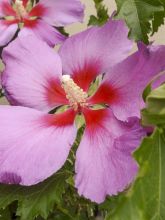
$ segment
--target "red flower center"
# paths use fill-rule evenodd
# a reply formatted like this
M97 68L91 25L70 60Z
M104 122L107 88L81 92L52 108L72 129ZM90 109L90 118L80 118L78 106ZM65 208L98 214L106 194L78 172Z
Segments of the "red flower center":
M64 90L66 94L66 98L67 98L69 102L71 107L76 111L82 107L83 107L87 106L86 99L87 101L88 94L81 89L73 80L74 79L71 79L69 75L63 75L62 78L62 87Z
M110 106L108 104L105 100L102 100L106 102L99 101L98 99L98 103L96 97L96 102L91 103L92 98L95 97L91 93L90 89L88 89L88 93L84 91L81 87L76 84L70 76L71 75L63 75L62 78L62 88L64 89L66 97L67 98L69 102L69 106L73 108L75 112L81 113L87 108L93 110L100 109L104 109ZM93 85L95 91L96 89L96 93L93 91L96 95L97 94L97 90L96 85Z
M16 0L12 2L14 3L9 4L8 2L3 2L2 4L3 20L6 25L9 25L15 23L19 24L20 29L21 28L24 26L33 26L37 23L37 19L42 16L45 12L46 10L41 4L37 4L33 6L30 4L28 4L28 1L18 0Z

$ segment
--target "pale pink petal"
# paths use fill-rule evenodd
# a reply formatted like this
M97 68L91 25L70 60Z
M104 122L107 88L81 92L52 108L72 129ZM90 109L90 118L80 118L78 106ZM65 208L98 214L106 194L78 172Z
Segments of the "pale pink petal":
M104 201L106 195L115 195L124 190L134 179L138 169L137 165L131 154L139 145L142 137L144 134L143 129L139 125L138 120L134 119L130 119L129 123L123 123L117 120L109 110L90 110L85 111L86 124L86 129L76 155L76 173L75 182L78 189L78 193L91 200L95 202L100 203Z
M65 26L65 25L80 21L81 22L83 21L84 13L84 7L81 3L80 0L40 0L41 1L37 4L40 5L42 5L46 10L46 12L42 17L45 21L52 25L59 26Z
M162 76L160 73L160 76L155 79L152 84L152 87L153 89L158 87L164 83L165 83L165 72L162 72Z
M18 25L16 24L7 25L3 20L0 20L0 47L4 46L11 41L15 34L18 28Z
M93 104L96 103L104 103L109 104L113 111L116 117L121 120L127 120L127 118L135 116L140 117L140 110L143 106L142 95L143 90L153 77L157 75L161 71L165 70L165 46L151 46L147 47L141 43L139 46L139 51L130 56L122 62L118 64L109 70L104 79L104 81L94 96L89 99L89 103Z
M63 104L67 104L68 102L65 96L65 93L61 86L60 79L62 75L62 69L61 62L60 58L57 53L44 42L39 40L38 38L33 35L29 36L19 37L14 41L10 45L4 49L3 54L3 61L5 62L6 66L2 76L2 84L8 98L12 105L20 105L35 108L39 110L48 111L53 108Z
M86 89L90 85L91 81L95 79L95 77L99 74L105 73L108 69L118 63L128 55L128 53L132 47L132 42L127 38L128 33L128 29L123 21L117 21L111 20L102 27L93 27L85 31L70 37L63 44L60 50L60 55L62 59L63 67L63 72L66 74L71 74L74 79L80 86Z
M144 105L142 98L142 93L147 84L152 80L152 78L165 69L165 46L151 46L147 48L142 44L139 49L140 49L139 54L138 53L129 58L124 62L113 70L112 70L114 74L118 72L118 75L122 74L125 79L122 83L116 82L116 86L118 83L118 91L119 101L112 104L111 103L111 107L114 113L119 119L124 120L128 117L135 116L140 117L140 110Z
M32 185L42 181L53 174L62 167L66 160L75 137L76 133L73 123L75 115L74 110L69 110L56 116L57 115L49 115L33 109L23 107L1 106L0 109L0 131L1 135L0 142L0 182L11 184Z
M46 23L46 22L39 19L36 20L25 20L25 22L24 27L19 34L21 36L25 36L31 34L31 33L36 35L39 39L44 41L47 42L48 45L54 47L56 43L57 44L61 43L67 38L63 35L53 27Z

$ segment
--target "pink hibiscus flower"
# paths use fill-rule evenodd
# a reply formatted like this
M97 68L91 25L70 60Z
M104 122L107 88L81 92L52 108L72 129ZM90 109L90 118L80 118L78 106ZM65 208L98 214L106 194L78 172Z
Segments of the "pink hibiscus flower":
M4 183L12 183L24 185L32 185L44 180L62 167L66 160L76 135L75 118L77 114L82 114L85 119L85 130L76 154L75 175L75 185L78 189L79 194L98 203L102 203L107 195L114 195L123 190L132 182L137 173L138 167L131 154L140 143L141 139L145 134L139 123L140 107L142 103L141 93L147 82L157 73L165 68L165 46L147 48L143 45L139 45L139 50L127 58L127 54L133 45L127 38L128 31L123 22L110 20L104 27L93 27L66 40L59 51L59 55L45 43L32 36L20 37L3 50L3 59L6 65L2 78L2 85L11 104L19 106L0 106L0 181ZM100 73L104 77L97 90L93 95L89 96L88 92L91 84ZM67 110L62 113L48 114L51 110L63 105L67 105ZM100 104L103 109L95 109L96 104Z
M30 33L34 33L38 37L45 41L51 46L52 46L65 40L65 36L64 36L56 29L52 26L60 27L58 26L64 26L73 22L82 21L83 17L84 9L83 5L81 4L79 0L40 0L36 5L32 5L31 1L27 0L0 0L0 46L4 46L10 41L12 40L18 29L21 35L26 35Z

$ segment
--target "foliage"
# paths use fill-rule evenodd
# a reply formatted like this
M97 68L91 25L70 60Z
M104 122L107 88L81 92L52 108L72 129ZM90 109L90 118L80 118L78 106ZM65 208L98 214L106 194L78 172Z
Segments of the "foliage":
M1 196L0 198L1 218L4 220L10 220L14 215L14 219L27 220L31 220L35 219L40 220L46 219L55 220L94 220L94 213L95 205L87 200L79 197L74 187L73 175L74 174L67 170L71 170L71 166L68 161L62 170L57 173L43 182L34 186L29 187L23 186L14 185L10 185L0 184L0 192Z
M165 178L164 174L165 164L165 130L160 132L158 128L151 137L145 138L140 147L135 154L135 157L139 163L140 167L139 175L130 191L125 195L122 196L116 207L116 210L113 212L110 211L105 220L133 220L131 219L138 220L151 220L149 219L157 220L161 220L165 219L165 196L164 198L165 190Z
M145 43L149 43L148 34L153 33L157 31L159 26L163 23L163 20L165 16L165 4L163 4L162 0L116 0L117 8L117 13L116 18L119 19L124 19L126 22L130 30L129 34L130 38L135 40L136 41L142 40Z
M18 200L18 207L16 215L21 216L21 220L33 219L37 216L39 215L43 217L43 218L47 218L49 212L53 209L55 204L59 204L61 200L62 196L64 192L65 183L64 179L68 178L69 174L64 170L63 170L58 173L52 177L41 183L35 186L27 187L20 186L16 185L0 185L0 195L1 193L0 202L0 208L4 208L13 202L17 200Z
M145 43L149 43L149 36L157 32L159 27L164 24L165 12L165 0L115 0L116 2L117 10L115 18L118 19L124 19L129 28L129 37L134 40L137 41L141 40ZM93 0L95 4L97 15L98 16L91 15L90 18L88 25L102 25L109 19L107 7L103 4L103 0Z
M153 124L160 126L164 126L165 124L165 83L158 88L150 92L146 100L147 108L142 110L142 119L144 124L151 125L155 125Z
M2 98L4 96L3 93L2 89L0 89L0 98Z
M165 0L160 0L164 8L164 10L156 13L154 14L154 18L152 22L153 27L153 31L152 34L153 34L158 31L158 28L162 25L164 24L165 12Z
M91 15L88 23L88 26L92 25L96 25L100 26L107 22L108 18L109 20L108 10L106 6L104 5L103 4L103 0L94 0L96 10L97 14L97 16Z

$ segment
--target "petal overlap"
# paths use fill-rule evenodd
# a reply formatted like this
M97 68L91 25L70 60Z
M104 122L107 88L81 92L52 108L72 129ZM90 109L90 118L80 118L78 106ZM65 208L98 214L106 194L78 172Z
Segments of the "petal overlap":
M140 126L137 118L133 118L129 120L129 123L125 123L118 121L110 110L95 110L95 112L91 110L85 110L84 112L86 120L86 129L76 155L76 172L75 183L78 190L79 194L84 196L95 202L100 203L104 201L106 195L115 195L119 192L123 191L133 180L137 173L138 167L132 156L132 152L139 146L141 140L145 133Z
M76 35L72 36L64 42L59 52L62 60L63 68L63 72L66 74L70 74L78 85L85 89L85 90L96 77L99 74L103 74L111 67L125 58L128 54L132 47L132 42L127 38L128 30L123 21L117 21L111 20L102 27L93 27Z
M19 38L10 44L3 52L3 60L6 66L5 70L2 76L2 85L9 100L13 105L20 105L28 107L35 108L39 110L48 111L57 106L68 103L63 88L62 90L60 79L62 75L62 67L60 58L56 52L45 43L41 41L33 35L26 36L26 44L24 36Z
M0 47L1 47L5 45L10 41L11 41L14 36L15 35L18 28L18 25L17 24L13 24L9 25L2 20L0 20Z
M43 42L47 42L48 45L52 47L56 44L62 43L66 38L65 36L61 34L58 30L48 24L44 21L37 19L39 20L25 20L24 28L19 32L19 36L27 36L31 34L33 34L39 38L39 39L45 41Z
M142 93L145 87L152 79L152 78L165 69L165 46L154 46L152 45L148 47L141 43L139 45L139 50L121 62L117 64L113 67L109 69L106 74L103 82L100 86L98 90L89 100L90 103L104 103L109 104L113 111L116 117L120 120L126 121L128 117L140 117L140 110L144 104L142 98Z

